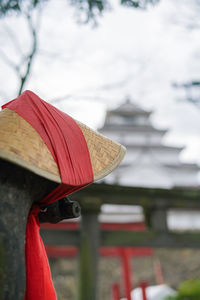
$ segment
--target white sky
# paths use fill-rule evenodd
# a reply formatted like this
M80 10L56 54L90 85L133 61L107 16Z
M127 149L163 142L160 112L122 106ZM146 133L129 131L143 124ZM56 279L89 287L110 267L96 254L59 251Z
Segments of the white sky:
M182 0L161 0L160 4L145 11L121 7L113 0L113 9L105 13L103 17L99 19L99 26L95 29L90 25L79 25L75 22L74 9L67 6L65 0L52 0L45 5L42 14L40 27L39 46L40 51L35 59L31 77L25 88L33 91L45 100L50 101L66 95L66 101L52 102L57 105L63 110L94 128L102 124L105 109L119 105L124 99L128 95L143 107L155 111L152 120L155 126L161 128L166 127L171 129L166 138L167 143L187 146L183 153L182 158L187 161L195 161L200 163L200 141L199 137L200 127L200 111L191 104L177 100L185 95L181 92L173 89L170 83L185 81L193 79L200 79L200 30L190 30L185 26L186 18L194 20L195 12L189 10ZM27 52L30 42L24 21L13 17L0 21L0 50L7 54L13 61L20 59L8 35L4 33L5 24L15 33L23 52ZM0 80L1 84L0 93L0 104L16 96L17 82L14 71L2 61L0 56Z

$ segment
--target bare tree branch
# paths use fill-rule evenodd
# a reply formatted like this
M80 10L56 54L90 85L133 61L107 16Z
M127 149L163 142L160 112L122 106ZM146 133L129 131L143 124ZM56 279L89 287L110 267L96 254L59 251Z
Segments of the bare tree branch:
M4 53L5 52L0 49L0 59L1 59L9 66L13 69L18 72L19 71L19 67Z
M27 58L26 65L26 69L24 75L20 75L20 87L18 93L18 95L20 95L22 91L26 81L30 73L33 62L33 60L37 50L37 32L33 24L31 16L28 13L26 16L30 30L32 37L33 40L32 47L31 51Z
M16 34L14 34L12 30L11 30L7 24L4 24L3 27L4 32L6 32L8 37L10 38L10 40L19 54L22 54L23 53L19 42L17 38Z
M172 87L176 88L177 89L181 89L185 91L185 98L183 99L179 99L182 101L186 101L192 104L198 108L199 110L200 108L200 81L198 80L195 80L191 81L183 83L172 83ZM196 92L195 95L193 90L195 87Z
M38 31L40 22L41 10L39 9L36 10L37 15L36 16L32 10L28 10L21 12L21 16L24 16L25 20L27 23L27 28L29 31L29 36L31 39L31 48L27 54L24 54L22 50L18 39L16 36L15 32L10 29L8 25L3 25L4 32L12 44L13 48L15 52L18 57L16 63L13 58L9 56L6 52L6 50L0 49L0 59L4 61L15 73L19 80L19 88L16 94L20 95L30 75L33 64L34 59L37 53L38 47ZM35 17L37 17L35 21Z

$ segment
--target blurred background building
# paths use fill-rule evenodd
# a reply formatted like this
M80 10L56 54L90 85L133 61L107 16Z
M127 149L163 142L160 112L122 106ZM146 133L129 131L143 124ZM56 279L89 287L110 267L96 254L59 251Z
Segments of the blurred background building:
M164 129L158 129L153 126L150 119L152 112L143 109L136 103L127 98L121 105L114 109L107 111L105 122L104 126L99 130L102 134L111 138L112 139L117 141L125 146L127 150L126 156L120 166L104 180L108 183L116 183L121 185L165 188L182 187L199 187L198 174L199 168L197 164L193 163L184 163L180 161L180 153L183 149L183 147L177 147L168 145L163 143L163 138L168 130Z
M199 166L195 163L189 163L183 162L180 158L180 154L185 147L175 146L165 142L165 136L171 129L159 129L153 126L151 118L152 114L157 112L145 110L135 101L128 97L120 105L113 109L107 110L104 124L99 131L104 135L112 139L117 141L125 146L127 150L125 157L120 166L103 180L109 184L117 184L127 186L159 188L164 188L168 189L175 188L192 188L199 189ZM143 212L140 206L133 207L112 205L103 205L100 220L110 222L144 222ZM187 211L183 209L182 211L172 210L168 210L168 225L171 230L195 230L200 229L200 215L198 211Z

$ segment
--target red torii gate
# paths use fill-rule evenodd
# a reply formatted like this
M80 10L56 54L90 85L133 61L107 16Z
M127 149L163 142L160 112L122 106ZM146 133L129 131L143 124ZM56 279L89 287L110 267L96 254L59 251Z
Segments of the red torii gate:
M133 284L131 266L131 258L136 257L153 256L153 249L149 247L99 247L99 255L107 257L119 257L121 261L122 267L122 279L124 290L124 294L127 300L131 300L131 292L133 288ZM63 246L49 245L45 247L49 258L74 257L78 256L78 248L75 246ZM145 231L147 226L142 222L138 222L136 223L100 223L100 229L107 230L128 230L135 231L133 230L140 231ZM44 229L69 230L78 230L80 225L79 222L60 222L62 223L55 224L45 223L40 225ZM114 288L115 292L112 292L117 295L117 288L115 283Z
M65 230L64 222L60 224L56 225L58 230L54 227L42 228L41 233L46 245L51 246L55 245L60 246L76 246L79 250L79 275L77 300L96 300L98 263L99 249L102 247L132 247L153 248L157 247L180 248L193 248L200 249L199 233L193 232L174 232L169 230L167 222L167 211L172 208L181 209L190 209L200 211L200 204L199 200L200 194L200 189L175 189L169 190L163 189L141 188L119 186L115 185L97 184L93 184L88 187L76 193L71 195L71 199L80 202L82 211L81 226L72 224L72 227ZM134 225L129 224L127 225L99 224L99 216L102 204L137 205L142 206L145 222L147 227L143 224L137 224L138 228L134 229ZM110 226L119 227L115 230ZM76 225L76 230L72 228ZM88 273L83 271L88 269ZM125 226L132 227L127 229Z

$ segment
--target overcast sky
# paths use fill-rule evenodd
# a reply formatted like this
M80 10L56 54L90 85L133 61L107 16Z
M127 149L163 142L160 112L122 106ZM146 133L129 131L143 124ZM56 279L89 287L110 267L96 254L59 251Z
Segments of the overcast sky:
M200 142L199 138L200 126L200 111L193 105L176 99L184 99L184 93L171 87L171 82L180 82L195 79L200 79L200 29L193 28L196 21L196 11L189 8L193 1L173 0L161 0L159 4L145 11L121 7L114 0L112 10L105 12L103 17L99 19L99 26L94 28L90 25L78 25L75 20L74 9L67 6L64 0L52 1L48 2L42 10L39 40L39 52L35 60L31 76L25 88L33 91L45 100L51 102L75 117L93 127L101 126L106 108L111 108L121 104L127 95L144 108L155 111L152 117L153 124L159 128L169 128L169 132L165 139L167 143L187 146L183 153L182 158L186 161L195 161L200 163ZM0 50L5 52L13 61L19 60L19 56L10 38L5 32L5 25L10 28L17 38L23 52L26 54L30 41L24 20L12 17L0 21ZM16 96L17 82L15 74L12 69L5 64L0 55L0 79L1 83L0 94L2 104ZM66 100L55 101L62 98Z

